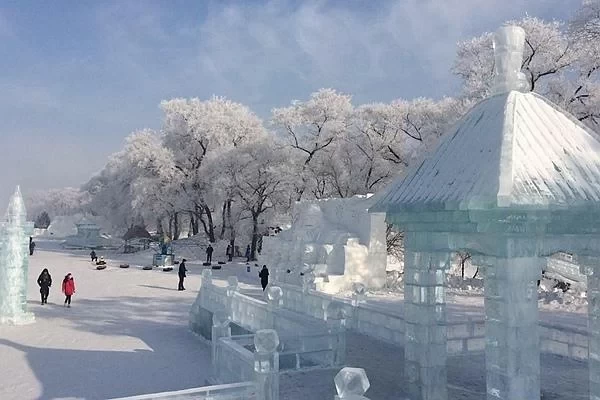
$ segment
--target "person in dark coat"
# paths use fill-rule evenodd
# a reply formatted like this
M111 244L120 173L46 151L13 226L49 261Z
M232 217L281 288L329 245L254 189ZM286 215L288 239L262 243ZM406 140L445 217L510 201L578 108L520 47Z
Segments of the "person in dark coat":
M246 249L245 256L247 260L247 262L250 262L251 254L251 248L249 244Z
M92 250L90 254L91 260L93 262L97 261L98 259L97 255L95 251L96 250Z
M211 263L212 261L213 247L209 244L206 250L207 258L207 263Z
M47 300L49 293L49 289L52 283L52 279L47 268L44 268L37 280L38 285L40 286L41 302L42 305L47 304Z
M185 265L186 259L182 259L181 263L179 264L179 268L178 272L179 280L178 290L181 291L185 290L184 285L184 278L185 280L187 270Z
M230 243L227 247L226 252L226 256L228 257L228 261L231 262L233 257L233 248Z
M33 240L31 236L30 238L29 245L30 256L32 256L34 253L35 248L36 244Z
M261 280L261 284L263 291L265 290L268 284L269 271L268 270L266 265L263 265L262 269L259 274L260 280Z

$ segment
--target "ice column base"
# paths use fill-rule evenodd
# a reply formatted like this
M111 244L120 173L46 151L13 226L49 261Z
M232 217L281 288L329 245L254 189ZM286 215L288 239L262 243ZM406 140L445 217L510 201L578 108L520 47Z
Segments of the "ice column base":
M439 253L415 252L408 249L405 253L405 374L407 385L409 400L447 400L447 372L446 361L447 357L446 344L447 340L446 331L445 276L449 254Z
M529 258L505 258L487 259L485 283L486 372L487 400L540 399L540 343L538 327L538 304L537 281L541 276L541 268L540 259L533 257Z

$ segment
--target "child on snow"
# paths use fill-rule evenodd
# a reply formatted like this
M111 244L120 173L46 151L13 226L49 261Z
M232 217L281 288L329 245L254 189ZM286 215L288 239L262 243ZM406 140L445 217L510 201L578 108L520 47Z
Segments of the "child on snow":
M66 297L65 296L64 306L66 306L70 308L71 301L71 297L75 292L75 285L73 277L70 272L65 277L62 283L62 290Z

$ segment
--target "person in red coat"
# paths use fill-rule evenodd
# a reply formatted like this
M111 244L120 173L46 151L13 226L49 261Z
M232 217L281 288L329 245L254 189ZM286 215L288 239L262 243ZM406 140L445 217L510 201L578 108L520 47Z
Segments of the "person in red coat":
M71 301L71 297L75 292L75 285L73 277L69 272L65 277L62 283L62 290L66 297L64 302L64 306L70 307Z

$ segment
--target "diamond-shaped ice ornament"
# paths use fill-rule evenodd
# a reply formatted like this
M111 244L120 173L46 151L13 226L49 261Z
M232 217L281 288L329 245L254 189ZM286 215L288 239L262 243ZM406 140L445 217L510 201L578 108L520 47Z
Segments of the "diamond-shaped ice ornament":
M334 379L335 384L338 395L341 399L348 399L357 396L362 396L370 388L370 383L368 378L364 369L360 368L345 367L337 373Z
M228 325L230 323L228 313L223 310L218 310L213 313L212 322L214 327L224 327Z
M283 296L283 292L281 288L277 286L272 286L267 289L267 299L270 304L272 304L279 305L281 300Z
M276 331L272 329L265 329L257 331L254 337L254 344L257 351L260 352L272 353L276 350L280 343L278 335Z
M338 320L342 320L346 318L346 314L345 310L341 307L341 305L336 302L331 302L327 307L326 312L327 316L327 320L333 319Z
M366 292L366 287L363 283L359 282L354 282L352 285L352 289L355 294L358 295L364 295Z

